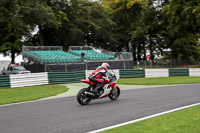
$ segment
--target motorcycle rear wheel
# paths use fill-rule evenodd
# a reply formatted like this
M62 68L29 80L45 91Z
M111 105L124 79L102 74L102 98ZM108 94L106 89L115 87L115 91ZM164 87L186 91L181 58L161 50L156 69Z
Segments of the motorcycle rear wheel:
M109 97L112 101L113 100L119 99L118 98L120 95L120 90L118 86L116 90L111 90L110 93Z
M80 90L77 95L77 99L78 103L82 105L86 105L90 103L91 102L91 98L87 96L86 96L85 92L89 92L88 88L84 88Z

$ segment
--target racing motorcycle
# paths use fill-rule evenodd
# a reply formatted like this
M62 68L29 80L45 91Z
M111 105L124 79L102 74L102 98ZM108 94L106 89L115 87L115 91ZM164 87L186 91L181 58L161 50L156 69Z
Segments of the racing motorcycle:
M109 70L107 74L107 76L110 80L111 81L107 84L105 84L102 90L99 90L99 94L101 95L96 96L93 92L96 87L97 84L96 84L92 82L88 79L82 79L81 82L89 84L88 88L84 88L79 91L77 95L77 99L78 103L82 105L86 105L90 103L91 101L92 100L104 98L108 97L112 100L116 100L120 95L120 88L116 85L117 81L117 77L115 75L114 71Z

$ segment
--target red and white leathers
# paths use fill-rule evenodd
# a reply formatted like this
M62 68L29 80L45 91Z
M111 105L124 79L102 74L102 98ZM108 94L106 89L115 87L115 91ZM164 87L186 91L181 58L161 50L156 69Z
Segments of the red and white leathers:
M98 68L93 71L89 78L89 80L97 84L101 84L104 83L105 84L110 82L110 79L106 77L107 70L101 66L98 67Z
M104 84L106 84L110 82L110 80L107 76L106 78L107 69L103 68L105 67L100 66L96 69L95 69L89 77L89 80L97 84L100 84L95 88L94 92L98 93L98 90L103 88Z

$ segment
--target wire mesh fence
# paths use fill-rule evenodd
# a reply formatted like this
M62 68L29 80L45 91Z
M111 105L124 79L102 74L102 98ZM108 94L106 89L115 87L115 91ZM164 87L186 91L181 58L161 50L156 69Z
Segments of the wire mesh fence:
M147 60L135 61L134 64L134 68L137 68L135 69L140 68L168 68L183 67L200 67L200 62L198 60L194 62L191 62L186 59L177 60L173 59L157 59L153 60Z
M23 46L22 49L24 51L62 51L63 50L62 46Z

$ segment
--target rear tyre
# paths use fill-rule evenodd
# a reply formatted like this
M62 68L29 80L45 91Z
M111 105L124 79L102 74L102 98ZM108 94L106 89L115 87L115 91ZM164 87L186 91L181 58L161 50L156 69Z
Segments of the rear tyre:
M86 95L85 92L89 92L88 88L84 88L80 90L77 95L77 99L78 103L82 105L86 105L90 103L91 102L91 98Z
M118 86L116 90L113 90L113 88L110 92L109 98L112 100L116 100L120 95L120 90Z

